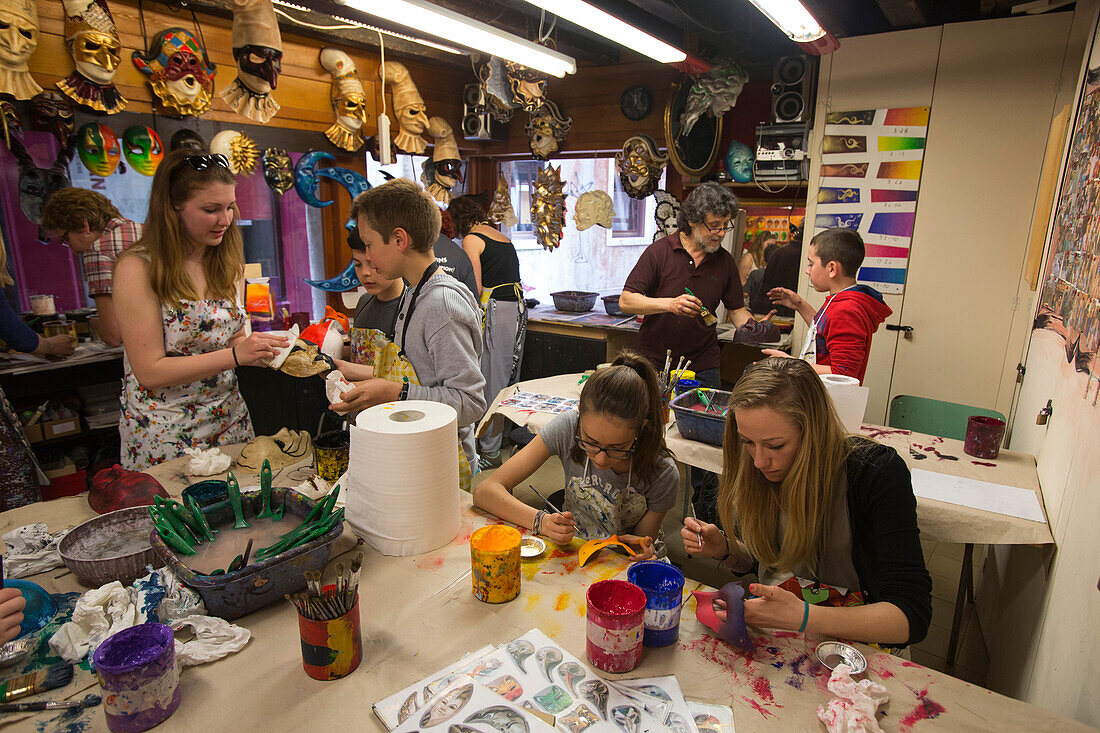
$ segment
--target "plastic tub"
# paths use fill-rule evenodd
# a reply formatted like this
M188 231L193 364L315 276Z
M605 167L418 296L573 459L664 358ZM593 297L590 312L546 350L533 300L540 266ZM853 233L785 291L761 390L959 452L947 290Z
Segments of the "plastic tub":
M718 446L723 444L727 407L732 392L700 387L685 392L672 400L670 406L675 416L678 429L682 437ZM714 406L708 412L694 406L705 404L699 396L704 392Z
M599 294L595 292L579 291L560 291L551 294L556 309L560 311L583 313L592 310Z
M94 588L115 580L127 585L146 573L145 566L151 564L156 569L164 564L144 539L150 531L155 531L146 505L118 510L94 517L72 529L58 544L58 553L68 569L72 571L81 584Z
M627 315L621 310L620 304L619 306L620 295L616 294L617 295L608 295L601 298L606 313L611 316L623 316Z
M343 533L343 522L324 535L273 557L253 563L238 571L216 576L201 575L188 567L166 546L155 529L150 533L150 543L155 551L183 583L196 591L202 598L210 615L232 620L252 612L306 587L304 572L325 569L334 542ZM291 489L272 488L271 503L274 507L285 505L286 532L295 529L313 508L315 503ZM227 499L202 509L212 528L232 527L234 514ZM254 518L261 507L261 493L257 492L242 493L242 508L246 519Z

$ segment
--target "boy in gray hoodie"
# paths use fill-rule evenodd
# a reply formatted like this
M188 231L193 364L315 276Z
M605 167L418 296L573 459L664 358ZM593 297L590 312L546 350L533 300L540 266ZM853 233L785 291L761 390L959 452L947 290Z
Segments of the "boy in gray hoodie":
M480 367L482 347L480 311L469 289L438 267L432 246L440 231L441 215L437 206L418 185L407 179L395 179L358 195L350 213L357 219L359 235L372 265L388 279L404 278L409 284L402 296L394 327L394 343L414 368L419 385L377 377L364 367L344 376L360 381L331 408L339 412L357 411L382 403L404 399L433 401L450 405L458 412L459 438L471 467L477 464L473 427L485 412L484 379Z

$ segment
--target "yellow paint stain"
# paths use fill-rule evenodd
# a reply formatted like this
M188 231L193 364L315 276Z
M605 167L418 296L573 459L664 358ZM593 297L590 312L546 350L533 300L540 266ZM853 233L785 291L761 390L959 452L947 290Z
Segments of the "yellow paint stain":
M533 612L541 603L541 594L525 594L526 606L526 612L529 613Z
M557 597L554 604L554 610L559 612L565 610L569 605L572 600L570 594L566 591L562 591Z

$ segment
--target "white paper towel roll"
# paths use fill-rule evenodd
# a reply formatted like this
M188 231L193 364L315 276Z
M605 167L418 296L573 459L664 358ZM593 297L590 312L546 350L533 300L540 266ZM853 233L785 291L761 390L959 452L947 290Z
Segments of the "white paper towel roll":
M457 412L451 407L437 402L409 400L378 405L361 412L351 430L346 517L356 534L382 554L404 556L425 553L448 544L458 533L461 526L458 471Z
M822 374L821 378L841 421L848 432L853 433L858 433L862 424L868 399L869 389L860 385L859 380L853 377L835 374Z

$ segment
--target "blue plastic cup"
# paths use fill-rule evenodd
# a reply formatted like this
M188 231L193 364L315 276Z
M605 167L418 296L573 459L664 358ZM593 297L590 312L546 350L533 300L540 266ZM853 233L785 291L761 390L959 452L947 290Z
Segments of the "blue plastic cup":
M679 379L673 389L674 396L678 396L693 389L700 387L700 382L693 379Z
M677 641L682 603L682 596L685 579L683 573L671 564L655 561L642 561L629 566L627 573L628 580L643 589L646 597L645 623L643 637L643 644L648 647L663 647Z

